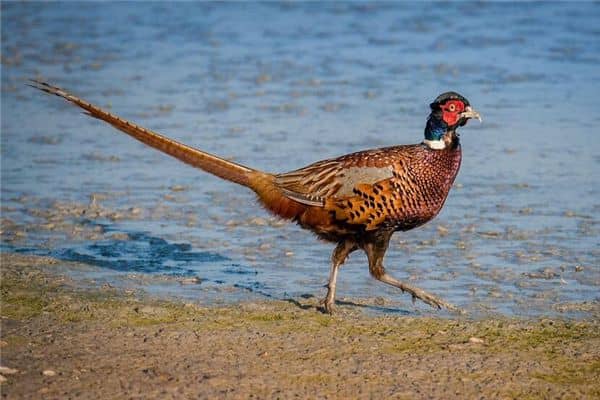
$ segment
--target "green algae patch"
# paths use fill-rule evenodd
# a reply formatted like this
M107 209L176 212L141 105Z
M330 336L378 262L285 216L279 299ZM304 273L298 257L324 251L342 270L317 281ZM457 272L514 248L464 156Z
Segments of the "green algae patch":
M0 301L2 305L1 311L2 317L17 319L25 319L34 317L42 313L42 312L47 305L47 302L40 293L33 291L29 292L25 291L6 291L3 287L2 294L0 297Z
M39 274L32 274L22 275L3 273L0 282L0 295L1 315L6 318L21 319L31 318L42 313L48 304L47 291L53 289L44 285Z
M592 361L588 363L573 363L573 360L566 359L555 365L552 372L546 373L537 372L532 375L536 378L541 379L551 383L555 383L563 385L575 384L582 385L586 383L590 376L600 376L600 360ZM600 387L598 387L596 393L600 395Z
M0 289L1 315L5 318L19 320L28 320L39 316L44 313L58 321L69 323L88 321L104 322L114 327L123 326L140 326L170 323L184 320L190 317L191 311L181 304L151 299L144 303L137 299L112 291L85 290L74 287L69 279L63 276L55 276L43 273L39 266L33 262L36 258L26 256L22 258L32 260L33 265L24 268L23 262L18 263L18 268L3 268ZM7 256L3 254L3 262Z
M191 310L187 309L183 304L158 301L155 301L145 305L138 305L122 307L112 323L117 326L142 326L164 324L180 323L191 320L195 315ZM117 305L116 309L120 309Z
M257 313L249 316L248 320L250 321L271 322L281 321L285 319L285 318L281 313L277 312L269 312L267 313Z

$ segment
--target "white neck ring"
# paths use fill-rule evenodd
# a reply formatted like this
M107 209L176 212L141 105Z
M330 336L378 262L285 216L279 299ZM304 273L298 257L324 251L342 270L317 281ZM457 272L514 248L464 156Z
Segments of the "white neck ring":
M444 140L431 140L425 139L424 142L429 148L436 150L442 150L446 148L446 144Z

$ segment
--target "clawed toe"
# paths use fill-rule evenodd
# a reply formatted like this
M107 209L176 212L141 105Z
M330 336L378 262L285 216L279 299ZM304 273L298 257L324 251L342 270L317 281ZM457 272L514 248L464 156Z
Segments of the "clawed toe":
M334 311L334 301L329 301L327 300L329 299L325 298L320 301L321 308L323 313L330 314L328 315L333 315Z
M435 308L440 309L444 308L450 311L462 313L463 311L458 308L457 307L421 290L420 295L413 295L413 303L416 296L417 297L427 304Z
M376 277L383 282L394 286L411 295L413 303L418 299L431 306L438 309L444 308L453 312L463 313L463 311L451 304L446 302L441 299L418 288L405 283L398 280L385 273L384 273Z

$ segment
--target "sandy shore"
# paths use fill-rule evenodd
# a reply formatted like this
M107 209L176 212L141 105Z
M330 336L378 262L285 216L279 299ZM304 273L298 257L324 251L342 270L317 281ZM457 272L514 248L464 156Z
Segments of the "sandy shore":
M223 307L206 307L146 298L108 288L83 289L59 271L63 262L48 258L6 254L2 255L1 305L2 398L18 399L61 398L158 398L411 398L599 398L600 394L600 323L596 317L581 321L493 319L484 320L393 317L369 317L353 306L340 306L338 314L332 317L318 313L312 299L302 303L272 301Z

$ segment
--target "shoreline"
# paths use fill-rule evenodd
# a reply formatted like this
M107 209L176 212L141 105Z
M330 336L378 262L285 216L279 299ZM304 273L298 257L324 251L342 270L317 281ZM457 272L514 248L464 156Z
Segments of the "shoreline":
M598 398L600 394L600 323L596 316L579 320L552 318L537 319L493 318L475 320L459 317L370 316L351 306L340 306L340 312L332 317L315 311L314 299L298 302L273 300L209 307L169 300L162 300L115 288L82 288L61 272L61 260L2 252L1 311L2 398L180 398L185 397L214 398L315 398L468 398L481 397L504 398Z

